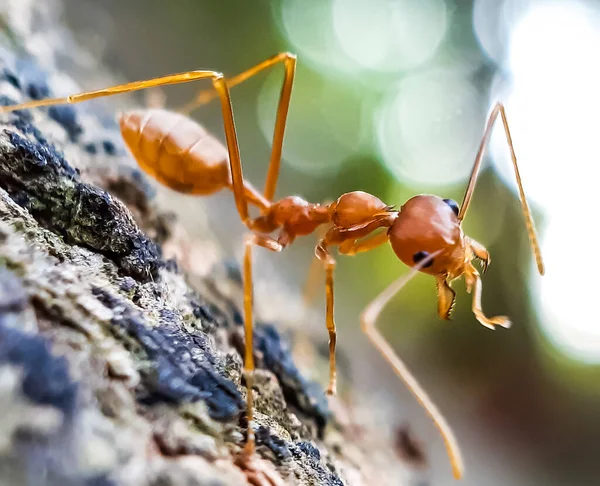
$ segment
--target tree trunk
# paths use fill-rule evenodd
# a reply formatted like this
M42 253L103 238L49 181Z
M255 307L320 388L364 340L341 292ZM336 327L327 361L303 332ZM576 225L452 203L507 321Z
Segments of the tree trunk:
M255 387L258 459L251 467L237 460L245 438L245 390L241 383L243 334L239 267L224 261L208 231L201 241L192 241L171 215L161 210L153 199L154 189L126 152L112 110L116 101L106 101L9 113L0 117L0 469L1 485L207 485L278 484L319 485L406 484L407 472L392 449L368 428L359 430L348 421L349 406L337 399L328 403L321 385L327 378L319 375L319 384L306 379L298 369L327 370L326 359L305 336L306 353L295 363L289 346L274 326L257 321L255 343L258 368ZM115 80L80 49L59 22L60 2L52 0L4 0L0 7L4 25L0 58L0 103L6 104L81 91L65 71L86 87L99 88ZM118 101L120 107L131 101L121 96Z

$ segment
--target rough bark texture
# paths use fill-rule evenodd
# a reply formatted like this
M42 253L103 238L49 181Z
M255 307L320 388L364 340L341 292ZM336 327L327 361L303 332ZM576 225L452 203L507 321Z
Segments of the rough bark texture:
M245 391L241 384L242 319L240 312L240 275L236 265L223 263L210 240L192 243L171 216L160 211L153 203L151 186L126 153L111 112L100 103L10 113L0 118L0 443L0 484L113 485L226 485L271 484L237 465L234 459L245 441ZM259 464L287 484L318 485L403 484L403 470L387 445L368 435L357 441L355 428L343 426L344 405L336 401L336 414L331 413L321 385L305 379L293 360L289 346L273 325L257 322L255 343L258 368L255 391ZM79 91L64 70L98 88L110 79L80 51L58 21L58 1L3 0L0 13L4 24L0 57L0 102L4 104ZM315 351L301 367L326 369L324 357ZM213 268L191 287L188 270Z

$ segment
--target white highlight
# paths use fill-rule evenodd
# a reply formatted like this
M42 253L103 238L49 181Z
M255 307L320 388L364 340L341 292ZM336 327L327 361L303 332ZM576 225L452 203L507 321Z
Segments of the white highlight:
M419 187L431 187L451 185L467 178L479 144L484 120L479 111L479 104L475 90L467 78L447 70L433 70L407 77L383 99L380 111L376 114L377 136L380 151L386 165L399 181Z
M427 61L435 52L445 34L447 26L447 12L444 0L421 0L417 2L410 0L378 1L368 0L333 0L333 26L343 50L362 67L379 71L394 71L411 69Z
M315 176L322 175L333 175L339 171L348 157L359 153L365 142L363 107L359 96L361 92L349 87L338 86L324 82L310 73L304 74L299 71L293 93L284 142L283 159L285 163L304 173ZM257 112L259 124L266 141L271 143L276 114L276 109L281 89L281 73L272 73L264 83L259 94ZM343 109L343 116L339 115Z
M449 21L445 0L420 0L416 2L409 0L321 0L313 2L302 0L284 0L275 12L283 30L302 58L313 64L323 72L343 73L355 77L363 71L393 72L412 69L424 63L434 55L445 35Z
M526 191L532 201L545 211L548 225L542 237L542 250L547 266L546 276L541 278L532 271L531 285L535 285L542 330L557 348L574 359L600 364L600 317L595 306L597 278L594 264L598 241L597 188L600 177L600 146L597 141L600 134L600 64L597 60L600 49L600 25L598 12L575 1L533 5L511 33L509 58L514 88L506 106ZM499 173L516 192L516 187L503 134L498 128L492 138L492 149Z

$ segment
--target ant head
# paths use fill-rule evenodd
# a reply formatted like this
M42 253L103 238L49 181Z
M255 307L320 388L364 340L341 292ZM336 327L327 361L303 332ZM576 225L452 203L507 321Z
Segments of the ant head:
M396 219L388 232L390 243L394 251L400 260L407 265L412 267L435 252L440 250L440 254L422 268L421 271L432 275L461 273L460 270L465 262L465 245L460 222L458 218L459 208L455 201L432 195L418 195L408 200L401 208Z

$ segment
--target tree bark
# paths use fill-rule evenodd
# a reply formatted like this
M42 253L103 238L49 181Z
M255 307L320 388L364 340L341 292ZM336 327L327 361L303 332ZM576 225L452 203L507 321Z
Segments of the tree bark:
M323 485L406 484L407 471L387 444L368 429L358 432L345 417L349 407L338 399L328 404L323 392L324 373L317 384L304 378L293 358L290 346L273 325L257 321L255 343L258 369L255 388L258 454L257 472L240 466L236 460L245 438L245 391L241 382L243 336L240 277L238 266L224 261L209 233L201 241L192 241L172 216L160 209L152 197L155 190L126 153L109 101L10 113L0 117L0 436L0 485L209 485L274 484ZM5 104L81 91L65 71L87 86L97 88L108 84L112 77L81 50L59 22L59 1L5 0L0 7L5 26L0 55L0 103ZM309 340L310 354L297 364L304 369L327 370L326 359ZM119 97L120 108L131 101ZM190 274L196 274L195 285L190 285Z

